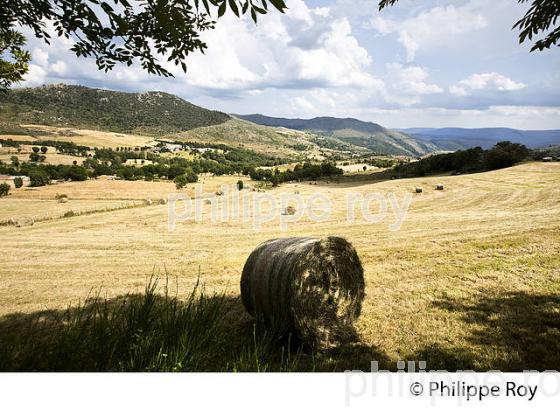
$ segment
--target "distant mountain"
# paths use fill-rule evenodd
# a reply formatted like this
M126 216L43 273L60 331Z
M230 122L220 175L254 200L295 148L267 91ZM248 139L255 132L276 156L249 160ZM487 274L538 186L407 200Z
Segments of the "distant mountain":
M372 151L381 154L387 154L420 156L443 149L436 144L420 138L416 138L399 131L389 130L378 124L366 122L351 118L318 117L311 119L291 119L270 117L258 114L252 115L235 115L236 117L262 125L272 126L311 132L334 138L340 141L367 148Z
M28 123L63 127L68 126L119 132L135 132L151 134L162 134L171 132L184 131L199 127L221 124L232 118L227 114L198 107L176 96L161 92L128 93L70 85L59 84L32 88L14 89L5 94L0 94L0 122L19 123Z
M442 147L448 147L450 150L480 146L484 148L488 148L492 146L497 142L506 140L523 144L531 148L535 148L546 147L550 145L560 144L560 130L529 131L506 128L482 128L476 129L454 128L410 128L399 130Z

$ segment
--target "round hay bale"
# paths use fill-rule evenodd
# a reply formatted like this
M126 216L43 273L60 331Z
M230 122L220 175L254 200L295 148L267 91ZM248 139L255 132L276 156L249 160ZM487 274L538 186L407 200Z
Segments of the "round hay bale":
M243 303L246 309L253 317L263 321L279 334L293 333L306 345L322 348L334 346L354 335L353 324L360 314L365 292L365 286L362 266L356 251L348 241L339 237L315 238L301 237L269 240L256 248L248 258L243 269L241 281L241 294Z
M64 203L68 202L68 196L65 194L58 194L58 192L55 196L55 199L60 203Z
M145 199L144 202L145 205L150 206L154 203L153 202L152 200L148 198L149 199Z
M437 184L436 186L436 190L444 190L444 185L442 184Z
M293 206L287 206L284 211L283 214L284 215L295 215L296 212L296 208Z
M33 226L34 224L34 219L30 217L25 217L16 221L16 227L20 227Z
M167 204L167 200L165 198L161 198L159 201L160 206L161 205L163 205Z
M423 191L424 190L420 187L416 187L415 190L416 193L422 193Z

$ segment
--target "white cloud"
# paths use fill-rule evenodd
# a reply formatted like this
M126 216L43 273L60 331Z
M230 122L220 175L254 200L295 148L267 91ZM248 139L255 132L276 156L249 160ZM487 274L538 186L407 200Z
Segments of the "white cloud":
M414 127L462 127L469 128L492 127L502 127L506 126L519 129L530 129L534 130L557 129L560 125L560 107L510 106L491 106L486 109L470 109L466 110L439 108L414 108L392 109L365 108L359 112L354 112L354 116L379 123L387 127L401 128Z
M33 49L32 54L32 62L40 66L46 66L48 65L49 53L43 49L38 47L37 47Z
M247 19L240 20L233 17L222 18L216 29L205 33L204 39L210 46L205 55L193 55L189 61L189 72L186 78L179 73L177 77L183 79L187 85L206 90L233 90L239 92L269 88L294 89L355 87L379 90L383 88L383 82L369 73L373 62L367 50L361 46L352 32L352 27L345 17L332 17L328 7L310 8L303 0L292 0L287 14L272 13L262 17L257 26Z
M63 75L66 74L67 70L67 65L64 61L60 60L58 60L58 61L50 66L50 69L55 73L59 75Z
M30 64L29 66L28 73L25 75L24 80L21 84L21 86L31 87L40 85L44 84L47 74L46 70L39 66L35 64Z
M414 95L422 95L440 93L444 91L439 85L428 83L429 75L427 69L417 66L404 66L398 63L391 63L386 66L392 87L405 94Z
M432 49L455 42L458 37L487 26L488 22L484 16L484 10L479 2L472 0L462 6L447 5L434 7L415 16L401 19L392 19L376 16L370 20L366 27L371 28L383 35L394 33L398 34L398 40L406 50L406 61L410 62L414 60L419 50Z
M474 74L452 86L449 89L451 94L459 96L466 96L471 94L476 91L487 90L502 91L500 92L511 91L515 91L523 89L527 87L527 85L523 83L515 81L496 72L488 73Z

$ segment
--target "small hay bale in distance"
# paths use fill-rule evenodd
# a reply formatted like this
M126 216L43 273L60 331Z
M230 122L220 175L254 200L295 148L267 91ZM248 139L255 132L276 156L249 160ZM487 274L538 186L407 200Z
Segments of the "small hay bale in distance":
M321 349L335 346L355 335L353 324L360 314L365 292L365 285L362 264L353 246L343 238L337 237L318 238L296 237L269 240L260 245L251 253L244 266L241 279L241 294L243 303L247 311L258 320L262 321L279 334L294 334L303 344Z
M415 193L422 193L423 191L424 190L420 187L416 187L415 189Z
M295 215L296 211L296 208L293 206L287 206L284 210L283 215L288 215L290 216Z
M436 186L436 190L444 190L444 185L442 184L437 184Z
M34 219L30 217L24 217L16 221L15 226L19 228L20 227L34 226Z

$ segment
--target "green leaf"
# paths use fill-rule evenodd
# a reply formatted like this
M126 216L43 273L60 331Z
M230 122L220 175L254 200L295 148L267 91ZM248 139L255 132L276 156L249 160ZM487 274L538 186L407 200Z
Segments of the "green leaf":
M251 16L254 22L257 23L257 16L255 11L254 8L251 8Z
M278 10L283 13L284 13L284 9L287 9L287 7L284 1L285 0L269 0L272 5Z
M226 1L224 0L224 2L219 6L218 13L218 18L222 17L225 13L226 9Z
M240 16L239 11L237 4L235 0L229 0L230 9L232 10L234 14L238 17Z

